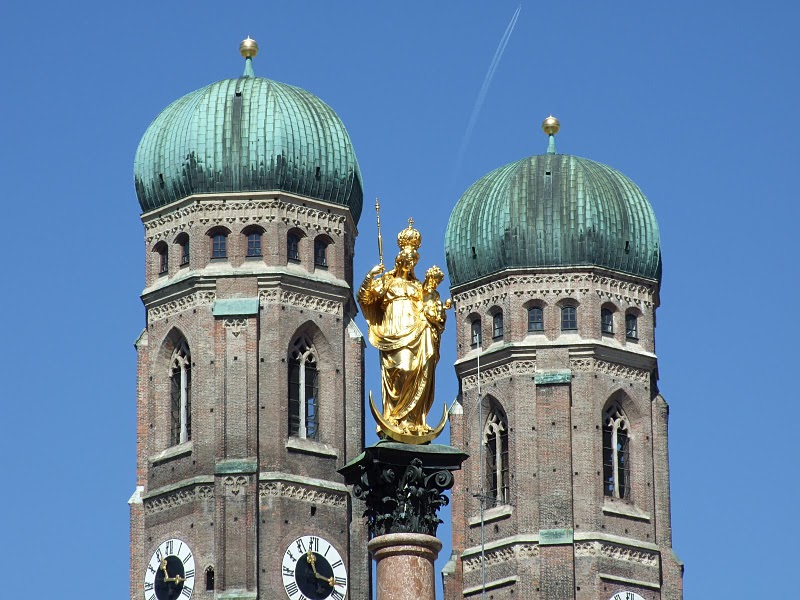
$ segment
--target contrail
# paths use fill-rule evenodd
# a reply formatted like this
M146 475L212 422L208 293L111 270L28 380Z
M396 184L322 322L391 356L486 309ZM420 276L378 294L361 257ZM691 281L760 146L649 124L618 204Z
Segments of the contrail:
M492 81L514 29L522 7L522 3L520 3L513 15L499 43L489 67L474 106L466 129L462 141L458 154L453 176L453 184L461 166L467 147Z

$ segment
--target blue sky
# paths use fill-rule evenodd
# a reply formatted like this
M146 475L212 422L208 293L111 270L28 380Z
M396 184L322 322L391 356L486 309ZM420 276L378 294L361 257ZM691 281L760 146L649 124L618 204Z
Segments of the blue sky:
M66 598L125 597L128 589L128 499L135 487L135 340L143 326L143 234L132 178L133 153L147 125L171 100L213 81L241 74L238 43L247 33L260 42L255 73L308 89L334 107L349 129L361 166L367 199L381 196L384 235L393 235L412 215L424 237L421 266L444 263L442 238L448 214L465 187L493 168L547 149L539 124L551 112L562 121L557 149L612 165L636 181L653 204L661 228L664 268L657 334L661 390L671 405L670 437L674 549L685 562L686 598L737 598L783 595L796 568L793 549L797 535L799 394L792 375L798 361L797 137L798 133L798 7L791 2L548 3L525 2L458 165L459 150L488 68L518 2L498 0L491 2L139 2L5 3L0 44L3 80L0 172L9 254L0 306L6 319L0 366L3 384L0 448L5 464L0 494L0 558L8 570L4 596L28 596L34 589ZM376 261L375 226L370 209L363 211L355 271L364 274ZM455 397L453 329L445 335L438 379L440 402ZM376 355L370 350L367 386L377 390Z

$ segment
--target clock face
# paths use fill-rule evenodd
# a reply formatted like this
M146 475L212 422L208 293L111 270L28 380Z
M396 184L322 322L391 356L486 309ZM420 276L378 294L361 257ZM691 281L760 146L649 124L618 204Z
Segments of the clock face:
M645 600L641 596L634 592L628 591L623 590L616 593L608 600Z
M346 569L338 552L331 543L320 537L308 535L299 538L290 544L284 553L282 561L282 575L284 588L290 600L345 600L348 582Z
M171 539L162 543L156 550L150 560L145 572L144 585L144 594L145 600L189 600L193 592L195 576L195 565L193 555L187 543L179 539Z

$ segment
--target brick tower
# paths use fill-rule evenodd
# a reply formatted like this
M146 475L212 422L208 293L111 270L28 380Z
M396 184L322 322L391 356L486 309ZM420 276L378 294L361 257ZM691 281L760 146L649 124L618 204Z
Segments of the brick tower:
M337 470L363 449L363 339L352 320L356 310L352 292L353 249L362 202L361 176L348 134L336 114L315 96L301 89L254 76L252 62L258 47L248 38L240 47L246 66L242 77L220 81L184 96L165 109L146 130L136 154L135 179L145 232L146 283L142 298L146 311L146 326L138 342L137 490L131 500L131 599L146 600L316 598L366 598L370 587L365 527Z
M674 600L682 599L682 567L672 550L667 435L668 407L657 387L658 373L654 334L661 273L659 230L650 204L635 184L619 172L590 160L556 153L554 136L559 123L550 117L543 125L550 141L547 153L521 160L489 173L466 191L452 213L446 235L447 262L456 306L457 348L456 370L462 393L451 420L452 444L472 456L457 477L452 503L453 554L444 571L445 599L480 598L485 586L487 599Z

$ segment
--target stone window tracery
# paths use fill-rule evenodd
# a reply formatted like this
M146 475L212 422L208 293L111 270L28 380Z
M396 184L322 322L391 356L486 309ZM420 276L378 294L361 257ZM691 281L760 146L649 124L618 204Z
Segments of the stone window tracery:
M496 505L509 504L509 451L508 428L507 420L500 410L495 407L491 411L485 425L483 433L483 442L485 447L486 467L486 495L488 500Z
M306 336L300 336L294 343L290 351L289 362L289 436L318 440L319 411L318 396L318 376L317 359L311 343Z
M616 403L612 403L605 411L603 417L603 475L604 495L615 498L624 499L629 497L630 491L629 475L630 471L630 427L628 419L621 407Z
M178 344L172 355L170 363L170 385L171 415L170 442L172 446L191 441L191 358L188 346L185 340L181 340Z

